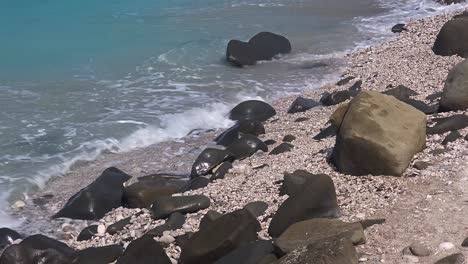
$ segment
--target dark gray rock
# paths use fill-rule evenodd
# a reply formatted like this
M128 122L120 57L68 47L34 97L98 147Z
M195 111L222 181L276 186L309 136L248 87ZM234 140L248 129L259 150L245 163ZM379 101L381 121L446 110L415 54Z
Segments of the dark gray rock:
M319 102L326 106L329 106L338 104L343 102L351 98L351 96L350 91L346 90L342 90L344 91L337 91L330 93L327 92L323 94Z
M263 240L259 240L245 244L239 247L223 257L215 262L215 264L239 264L241 259L241 264L258 264L264 257L273 253L274 249L272 241Z
M264 214L267 209L268 209L268 205L266 202L260 201L255 201L249 203L244 206L244 209L250 212L256 218Z
M291 52L291 44L289 40L285 37L280 35L269 32L260 32L254 36L249 40L249 44L255 48L257 56L257 60L271 60L276 56L280 54L286 54Z
M118 259L121 255L123 251L123 247L120 245L108 245L110 246L97 247L93 247L85 249L80 251L75 254L71 263L74 264L97 264L112 263Z
M53 216L53 218L58 218L63 217L75 219L91 220L100 219L108 212L115 208L122 206L122 199L124 188L123 183L132 177L116 168L111 167L107 169L92 183L71 197L60 211Z
M265 133L265 129L263 125L260 121L256 120L244 120L238 122L230 128L225 131L216 138L215 141L218 145L228 146L237 139L238 139L244 134L248 134L256 136L260 135Z
M220 166L215 169L211 177L210 178L211 181L218 179L223 179L228 171L233 168L233 166L231 162L227 161L225 162L223 162Z
M276 143L276 141L271 139L267 140L266 140L263 142L267 145L272 145Z
M429 167L430 165L431 167L431 164L423 161L416 161L413 166L415 168L419 170L423 170Z
M453 142L462 137L462 136L456 129L455 131L451 131L445 138L442 142L442 145L446 145L451 142Z
M226 149L226 151L232 154L236 160L241 160L251 156L260 150L264 152L268 152L268 146L262 141L255 136L246 134L241 137L242 138L237 139L230 145Z
M363 220L359 222L361 225L363 229L367 229L367 228L372 226L374 225L378 225L382 224L386 222L386 219L382 219L380 218L378 219L369 219Z
M468 32L466 29L468 26L468 19L464 16L459 16L461 17L454 18L446 22L441 29L438 34L432 49L436 55L447 56L457 55L461 57L468 58ZM451 0L442 0L445 1L453 1Z
M150 211L154 219L163 219L176 212L184 214L189 213L194 213L200 210L207 209L210 205L210 199L203 195L193 195L189 196L171 196L159 198L151 207Z
M197 158L192 166L191 175L191 179L199 176L203 176L209 174L212 170L214 168L223 162L232 158L232 154L224 150L217 149L211 148L206 148Z
M287 134L289 135L286 135L284 136L282 141L285 142L289 142L289 143L295 140L297 138L293 135Z
M401 24L397 24L392 27L391 31L394 33L400 33L404 31L407 31L406 25L404 24L399 23Z
M242 209L224 215L211 223L210 228L201 229L192 236L185 244L180 256L179 264L212 263L226 255L241 246L250 242L257 240L257 233L261 228L259 222L253 217L251 213Z
M200 222L199 225L199 230L207 228L216 220L222 216L223 214L213 210L209 210L203 217Z
M199 189L204 188L209 185L210 182L211 184L211 179L205 176L201 176L190 180L188 184L188 190L195 190Z
M261 122L265 121L272 117L276 115L276 111L272 106L265 102L257 100L249 100L240 103L231 110L229 117L232 120L242 121L243 120L257 120Z
M416 242L414 243L412 243L409 247L409 249L412 254L412 255L421 257L428 256L431 254L431 251L424 245L420 243Z
M0 228L0 249L11 244L14 241L18 239L22 239L23 238L20 234L13 230L8 228Z
M125 207L132 208L146 208L150 206L155 200L161 197L168 196L183 191L183 187L179 185L170 184L167 180L161 179L147 180L141 180L126 187L125 187L123 196L122 200Z
M437 155L443 154L448 152L449 150L445 148L438 148L436 149L435 149L429 152L430 154Z
M182 227L185 222L185 216L178 212L174 212L176 213L171 214L164 224L158 226L152 229L145 234L153 237L157 237L162 236L164 231L175 230L182 228Z
M294 147L293 145L289 143L283 142L272 150L269 154L270 155L276 155L281 154L286 152L290 152Z
M302 189L293 194L283 202L272 219L268 231L272 237L279 237L288 227L297 222L313 218L336 217L339 212L334 184L332 180L328 175L320 174L309 178L304 182Z
M295 118L294 122L303 122L309 120L309 118L305 117L300 117L296 119Z
M465 258L463 254L461 253L457 253L443 258L434 263L436 264L464 264L465 262Z
M466 60L459 63L452 68L448 73L442 93L440 101L440 110L445 112L452 111L460 111L467 110L468 108L468 61ZM464 43L465 47L466 47L468 52L468 44ZM465 20L467 21L466 25L468 25L468 15Z
M106 232L111 235L113 235L121 231L130 223L132 216L125 218L118 221L112 224L107 227Z
M122 256L118 259L117 264L146 264L150 263L167 264L172 264L171 260L169 259L161 245L154 240L151 236L144 235L144 236L132 241L127 247Z
M403 85L398 85L397 87L389 89L381 93L393 96L398 99L402 101L403 101L410 98L412 96L418 95L418 93L411 89Z
M357 81L349 88L348 89L349 92L351 97L354 97L362 90L361 86L362 88L362 82L363 84L362 80L359 80Z
M79 234L76 241L81 241L90 240L97 232L98 225L92 225L85 227Z
M443 92L436 92L436 93L429 95L424 99L428 100L432 102L435 101L441 97L442 93Z
M304 112L315 107L320 106L320 103L312 99L309 99L299 96L293 102L289 108L288 107L287 113L291 114L295 113Z
M443 118L438 118L431 120L437 123L432 127L428 127L427 130L427 134L442 134L450 131L462 129L466 127L468 127L468 115L458 114L449 117Z
M315 140L321 140L325 138L336 136L337 130L333 125L329 125L329 126L320 131L320 132L312 138Z
M188 232L179 236L175 237L175 241L176 245L178 245L182 250L186 244L193 235L195 233L191 232Z
M340 80L336 83L336 86L342 86L348 83L352 80L355 79L353 76L350 76L346 77Z
M232 65L240 67L245 66L252 65L256 64L257 60L256 50L252 47L249 43L238 40L230 40L227 46L226 53L226 57L227 61L231 63Z
M280 191L280 195L284 195L293 196L301 192L304 187L307 180L312 178L316 176L316 175L304 170L295 170L294 172L290 173L285 172L284 175L284 179L279 191Z
M426 114L426 115L430 115L438 112L439 108L439 105L435 104L433 105L429 105L421 101L413 99L406 99L402 101L412 106L418 110Z

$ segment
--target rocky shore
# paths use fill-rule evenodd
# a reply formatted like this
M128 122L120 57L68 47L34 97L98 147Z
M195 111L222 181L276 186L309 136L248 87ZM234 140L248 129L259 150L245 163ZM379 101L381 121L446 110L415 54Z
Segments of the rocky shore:
M340 81L317 90L305 91L299 100L295 97L283 98L273 103L274 113L266 105L244 106L252 111L231 111L231 118L239 120L255 112L266 116L248 116L248 120L262 119L234 129L249 132L252 138L241 136L242 142L230 141L227 154L212 142L222 131L197 132L178 142L160 144L125 154L108 154L91 164L78 167L65 177L55 180L42 192L37 194L23 207L17 209L17 214L29 216L21 233L32 235L41 226L41 234L60 240L66 244L58 246L45 238L34 238L30 244L54 245L55 251L43 250L48 257L54 254L69 256L93 247L102 249L83 253L73 259L73 263L104 263L83 261L86 257L107 256L110 264L124 252L117 263L236 263L241 257L249 263L402 263L462 263L468 255L468 135L467 108L440 112L438 103L450 70L465 59L456 55L443 57L435 54L432 49L441 27L455 15L448 14L410 22L394 39L380 45L361 50L348 56L350 64ZM365 148L366 160L359 160L345 151L354 147L349 142L342 154L338 145L356 135L345 134L345 125L353 110L376 101L385 103L384 111L391 111L376 121L384 127L387 114L397 115L381 134L391 137L395 135L403 144L388 149L398 149L398 154L411 154L406 165L402 157L384 151ZM124 194L126 208L118 207L102 216L98 210L74 218L100 220L74 220L49 217L61 211L57 217L79 215L77 210L61 210L69 198L80 189L90 186L100 191L114 184L118 177L117 186L125 185ZM146 194L164 193L149 207L144 195L131 195L131 184L146 183L145 179L155 185ZM15 263L12 256L21 255L23 249L17 249L16 253L0 258L0 264ZM461 117L444 128L445 117ZM189 182L188 189L171 191L173 186L185 186ZM92 183L107 167L118 167L104 172L98 181ZM217 165L224 164L228 168L232 160L232 168L224 171ZM407 131L391 131L401 124ZM137 182L134 178L154 174L150 177ZM369 130L365 136L367 141L378 140L366 137L373 132ZM110 201L114 191L104 195ZM206 174L217 175L217 179L210 179ZM206 147L216 149L206 154ZM367 147L356 143L357 149ZM380 154L390 158L378 159ZM388 94L373 93L369 90Z

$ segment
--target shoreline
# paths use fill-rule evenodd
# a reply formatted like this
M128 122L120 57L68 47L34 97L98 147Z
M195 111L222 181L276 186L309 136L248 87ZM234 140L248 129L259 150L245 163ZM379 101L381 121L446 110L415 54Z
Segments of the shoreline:
M262 225L261 238L268 238L267 229L272 215L286 198L279 196L274 182L282 179L284 171L291 172L297 169L304 169L314 173L326 173L333 178L342 212L340 219L346 221L358 221L364 218L386 218L387 224L370 227L366 232L368 243L357 248L359 253L367 255L369 260L397 263L401 249L397 245L419 232L426 242L428 236L433 235L440 243L442 239L457 242L464 235L451 233L431 232L415 224L406 226L397 225L401 219L393 212L400 212L405 218L417 214L424 224L430 217L442 217L431 210L416 209L415 205L429 207L433 197L441 194L430 194L439 188L448 194L447 198L464 197L467 193L456 188L465 186L462 180L468 175L460 175L460 167L467 164L467 149L453 144L448 146L450 151L439 156L430 153L443 138L429 135L426 149L415 157L413 161L419 160L430 161L434 165L420 172L411 165L406 171L404 177L347 176L336 172L326 163L327 154L334 143L334 138L328 138L318 142L312 139L324 126L336 106L314 108L303 113L286 114L286 109L297 96L289 96L277 100L272 104L278 113L272 120L265 122L266 134L259 137L263 140L272 139L278 141L272 147L277 146L285 135L292 133L296 138L293 151L276 156L257 154L236 164L225 179L217 181L202 189L187 192L183 194L204 194L214 201L210 209L223 213L238 209L247 203L259 199L268 203L269 208L259 219ZM164 222L151 220L148 213L144 213L128 227L126 234L98 237L90 241L80 242L73 241L77 234L89 222L60 219L51 224L47 216L55 213L66 200L77 191L88 184L107 167L114 166L136 177L162 171L189 171L195 157L217 133L212 131L177 141L160 143L125 153L107 154L88 164L78 166L69 173L48 183L46 188L32 195L22 213L35 212L31 216L39 218L29 220L35 223L50 223L50 228L42 233L57 237L76 248L107 245L111 242L123 241L122 237L129 234L131 230L149 229ZM319 89L303 92L301 96L317 100L323 92L341 90L350 86L358 79L363 81L362 86L364 90L384 90L389 85L405 85L420 93L414 98L427 101L426 96L441 90L447 72L460 58L435 56L428 48L443 23L454 13L412 21L408 25L409 31L381 44L355 52L347 56L352 64L343 71L343 76L353 76L357 78L340 88L331 83ZM186 225L181 230L171 231L170 235L175 237L189 231L196 231L200 219L209 210L203 210L187 216ZM107 225L121 217L126 217L144 210L118 208L96 223ZM153 160L162 156L162 150L175 153L189 151L189 156L162 157L158 163ZM33 200L50 193L55 196L42 205L34 205ZM171 243L166 249L170 257L177 259L179 250ZM463 222L463 211L453 218ZM300 117L310 118L303 122L293 122ZM65 226L73 226L71 231L63 232ZM437 201L436 205L442 207L445 203ZM408 226L415 229L404 233ZM141 222L150 224L143 228ZM465 127L462 134L468 133ZM120 157L125 160L114 161ZM428 188L421 190L420 185Z

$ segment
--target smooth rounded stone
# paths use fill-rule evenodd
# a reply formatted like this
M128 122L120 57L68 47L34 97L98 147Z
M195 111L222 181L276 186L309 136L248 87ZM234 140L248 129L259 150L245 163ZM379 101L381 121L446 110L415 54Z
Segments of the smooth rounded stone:
M428 168L428 167L432 165L432 164L422 161L416 161L413 166L415 168L419 170L424 170Z
M320 103L321 103L326 106L330 106L334 105L339 104L351 98L350 92L348 90L344 90L342 91L336 91L331 93L327 92L324 93L320 99Z
M287 134L289 135L286 135L284 136L282 141L285 142L289 142L289 143L295 140L297 138L293 135Z
M200 221L199 226L199 230L207 228L209 228L212 223L219 218L224 215L214 210L209 210L203 217Z
M462 137L462 136L459 132L455 130L456 131L451 131L445 138L442 142L442 145L447 145L449 143L453 142Z
M329 126L321 130L318 134L313 137L314 140L321 140L325 138L336 136L337 130L333 125L329 125Z
M196 159L192 166L190 178L192 179L199 176L203 176L208 174L216 167L223 162L227 160L232 158L232 154L224 150L217 149L211 148L206 148Z
M226 51L226 57L227 61L231 63L232 65L240 67L245 66L252 65L256 64L257 60L256 51L249 43L238 40L229 40Z
M279 264L350 264L358 264L358 256L353 244L348 238L344 237L335 236L333 237L325 238L302 246L294 249L279 260Z
M342 79L339 80L336 84L336 86L342 86L348 83L352 80L356 78L352 76L347 76L349 77L346 77Z
M20 235L20 234L13 230L8 228L0 228L0 249L11 244L16 240L24 238Z
M355 82L352 86L348 88L349 93L350 91L350 96L353 97L355 97L362 89L362 82L363 84L362 80L359 80Z
M394 33L400 33L404 31L407 31L406 24L405 24L400 23L395 25L391 28L391 32Z
M459 114L448 117L432 119L432 121L437 123L433 126L427 128L427 134L442 134L451 131L462 129L466 127L468 127L468 116L463 114Z
M440 243L438 247L439 249L439 250L443 251L452 249L456 246L453 243L449 242L444 242Z
M468 247L468 237L466 238L465 238L461 245L463 247Z
M417 256L409 255L403 255L402 258L404 262L402 262L407 264L411 263L419 263L419 258Z
M260 150L264 152L268 152L268 147L263 141L259 139L255 136L246 134L241 137L242 138L237 139L230 145L226 149L227 152L232 153L236 160L241 160L251 156Z
M468 109L468 61L465 60L452 68L448 74L441 97L440 102L440 109L443 111L455 111L464 110ZM468 56L468 44L464 44L466 45L467 52L466 56ZM468 27L468 16L466 20L466 24ZM468 39L468 34L466 35L467 39Z
M75 251L64 243L53 239L43 235L35 235L25 238L21 243L12 245L6 248L0 258L0 264L23 264L40 263L61 264L70 263L71 258L75 253Z
M290 252L299 247L305 246L309 244L319 242L324 239L336 237L345 238L349 239L354 245L357 245L365 243L365 238L364 231L360 223L346 223L336 219L316 218L295 223L287 228L275 241L276 246L284 253Z
M106 229L105 225L101 224L99 225L98 225L97 229L97 233L101 235L105 234L106 230Z
M210 184L211 183L211 179L206 176L200 176L193 179L191 179L188 183L188 190L195 190L199 189L204 188Z
M257 218L258 217L264 214L267 209L268 209L268 205L266 202L260 201L253 201L255 202L251 202L245 205L244 208L245 209L251 213L252 213L253 216Z
M289 40L285 37L274 33L268 32L260 32L254 36L249 40L249 44L255 48L257 57L257 60L271 60L276 56L280 54L286 54L291 52L291 44Z
M122 199L124 188L123 184L132 177L116 168L112 167L106 169L95 181L75 194L69 199L61 210L52 217L55 218L59 218L63 217L75 219L90 220L100 219L107 213L113 209L122 206Z
M314 218L332 217L336 217L339 212L334 184L332 180L328 175L320 174L309 178L305 181L301 190L287 198L279 207L272 219L268 231L272 237L278 237L290 226L294 223Z
M257 100L249 100L240 103L231 110L229 116L230 119L239 121L246 120L257 120L261 122L265 121L272 117L276 115L276 111L272 106L265 102Z
M211 181L219 179L223 179L225 177L226 173L228 173L230 169L234 168L233 167L232 163L228 161L227 161L225 162L224 162L214 169L213 168L213 173L210 178Z
M92 225L85 227L79 234L76 241L82 241L89 240L95 235L98 233L98 225Z
M172 263L159 243L154 240L153 237L144 235L144 236L132 241L127 247L122 256L118 259L117 264L145 264L149 263L168 264L172 264Z
M132 217L132 216L125 218L118 221L112 224L107 227L106 232L111 235L113 235L123 230L125 227L126 226L130 224Z
M448 21L443 25L438 34L432 48L433 51L436 55L447 56L457 55L461 57L468 58L468 33L466 29L468 26L468 19L464 16L459 16ZM452 0L442 0L445 1L454 1Z
M465 262L465 258L463 254L461 253L457 253L443 258L434 263L436 264L464 264Z
M150 209L153 219L163 219L167 217L173 213L178 212L183 214L190 213L194 213L200 210L207 209L210 205L210 199L203 195L193 195L189 196L176 196L164 197L160 198L154 202Z
M368 219L359 221L364 230L374 225L378 225L383 224L386 222L386 219L380 218L376 218L378 219Z
M304 117L300 117L296 119L295 118L294 122L302 122L307 121L311 118Z
M258 264L264 257L273 253L274 249L272 241L263 240L259 240L245 244L237 248L231 252L215 262L215 264L239 264L240 262L243 264Z
M171 214L164 224L158 226L152 229L145 234L151 236L155 237L163 235L164 231L176 230L182 228L185 222L185 216L178 212L174 212L176 213Z
M287 113L291 114L295 113L304 112L315 107L320 106L320 103L312 99L308 99L300 96L296 98L290 106L287 111Z
M415 96L419 94L418 93L411 89L403 85L398 85L397 87L389 89L381 93L392 96L400 100L403 100L410 99L411 96Z
M87 248L83 250L79 251L75 254L71 263L74 264L97 264L112 263L118 259L121 255L124 249L121 245L110 245L108 246Z
M267 140L264 141L264 142L268 147L268 145L272 145L276 143L276 141L271 139Z
M163 243L164 244L170 244L174 242L175 240L175 238L169 235L163 235L159 238L159 242Z
M167 196L183 191L183 187L178 185L174 185L169 183L163 179L157 180L145 180L134 183L129 186L125 187L123 196L122 200L125 207L130 208L146 208L150 206L155 200L161 197Z
M292 151L292 149L295 147L291 144L286 142L284 142L282 143L276 147L271 151L270 151L269 155L276 155Z
M256 136L263 134L265 134L265 130L264 126L260 121L256 120L243 120L238 122L230 128L225 131L217 137L216 136L215 142L219 145L228 146L237 139L238 139L244 134L248 134Z
M201 229L192 236L185 244L181 253L179 263L183 264L212 263L226 255L244 244L257 240L257 233L261 228L260 223L253 217L251 213L244 209L240 209L224 215L211 223L210 228Z
M280 195L282 196L284 195L293 196L301 192L304 187L307 180L308 179L314 177L315 175L305 170L295 170L294 172L290 173L285 172L282 185L279 190Z
M401 176L410 163L414 155L425 148L426 140L426 116L421 112L393 97L385 95L375 91L363 91L350 102L341 123L336 125L339 129L332 155L332 161L341 173L358 176L363 175L386 175Z
M421 257L428 256L432 253L431 252L425 245L421 243L415 242L416 243L412 243L409 247L410 252L415 256Z

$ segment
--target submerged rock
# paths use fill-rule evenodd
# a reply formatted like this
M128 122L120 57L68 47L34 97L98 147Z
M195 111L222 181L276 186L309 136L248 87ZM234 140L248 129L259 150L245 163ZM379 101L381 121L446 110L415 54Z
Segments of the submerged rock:
M13 243L13 241L18 240L16 239L21 239L23 238L20 234L13 230L8 228L0 228L0 249Z

